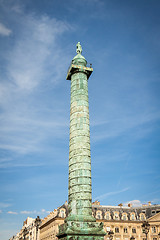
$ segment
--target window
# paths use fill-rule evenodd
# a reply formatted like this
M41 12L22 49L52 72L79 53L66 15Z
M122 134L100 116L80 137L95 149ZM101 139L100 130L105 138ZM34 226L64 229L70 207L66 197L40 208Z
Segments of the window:
M110 219L110 213L107 212L105 215L105 219L108 220Z
M143 213L140 215L140 218L143 222L145 219L145 215Z
M153 238L153 240L157 240L157 238Z
M125 214L123 214L123 220L127 220L127 215Z
M135 218L135 216L133 212L131 215L131 220L134 220Z
M65 218L65 211L64 210L60 210L60 216L63 218Z
M115 229L115 233L119 233L119 228L117 226Z
M136 228L132 228L132 233L136 233Z
M117 219L118 221L119 217L118 213L114 213L114 217L116 221Z
M128 229L125 227L124 229L124 233L128 233Z
M99 211L97 211L97 219L101 219L101 212Z
M156 227L154 225L152 228L152 233L156 233Z

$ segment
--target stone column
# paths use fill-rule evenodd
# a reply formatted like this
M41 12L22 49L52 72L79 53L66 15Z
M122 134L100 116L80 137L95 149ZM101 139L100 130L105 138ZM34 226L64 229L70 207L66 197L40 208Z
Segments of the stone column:
M69 182L68 205L68 216L65 221L65 224L60 226L59 230L58 239L82 240L81 239L99 240L103 239L105 234L103 230L103 223L96 223L96 219L92 215L92 199L91 176L91 167L90 144L89 110L88 97L88 79L94 69L90 67L86 67L87 63L86 59L81 55L82 49L79 42L77 45L77 55L73 59L67 75L67 80L71 80L71 94L70 117L70 134L69 157Z

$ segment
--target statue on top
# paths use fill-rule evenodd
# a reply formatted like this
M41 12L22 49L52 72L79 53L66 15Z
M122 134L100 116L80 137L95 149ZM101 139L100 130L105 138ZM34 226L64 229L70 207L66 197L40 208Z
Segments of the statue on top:
M82 48L80 42L78 42L76 46L78 48L76 50L77 54L81 54L82 52Z

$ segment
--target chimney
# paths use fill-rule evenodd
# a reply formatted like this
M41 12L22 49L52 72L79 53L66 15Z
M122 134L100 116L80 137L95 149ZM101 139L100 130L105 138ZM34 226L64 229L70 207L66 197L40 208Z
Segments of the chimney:
M96 200L96 201L91 204L93 205L100 205L100 201Z
M124 205L121 203L117 205L120 207L122 207Z

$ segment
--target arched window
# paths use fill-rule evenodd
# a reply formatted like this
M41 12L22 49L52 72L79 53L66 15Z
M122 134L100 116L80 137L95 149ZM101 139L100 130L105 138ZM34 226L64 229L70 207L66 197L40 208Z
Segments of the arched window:
M136 233L136 228L132 228L132 233Z
M119 228L117 227L115 227L115 233L119 233Z
M66 210L62 209L60 211L60 216L61 218L65 218L65 211Z
M108 212L105 214L105 218L106 220L110 220L110 213Z
M135 220L135 214L133 213L131 213L130 218L130 220Z
M102 217L101 211L97 211L96 215L97 219L101 219Z
M140 218L143 222L145 219L145 214L143 213L140 214Z
M128 233L128 229L125 227L124 229L124 233Z
M116 211L114 214L114 219L117 220L119 219L119 215Z
M123 215L123 220L127 220L127 214L125 212Z

